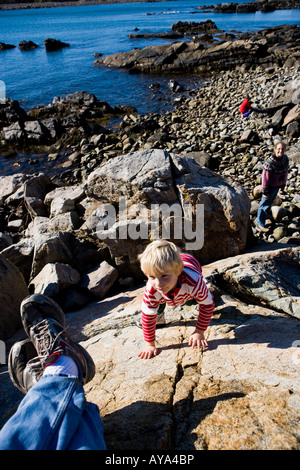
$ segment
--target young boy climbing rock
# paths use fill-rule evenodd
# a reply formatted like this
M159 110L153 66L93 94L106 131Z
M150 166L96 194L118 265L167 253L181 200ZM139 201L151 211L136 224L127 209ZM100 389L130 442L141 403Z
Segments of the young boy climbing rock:
M195 328L189 340L189 345L203 350L207 348L207 343L204 333L207 328L213 313L214 303L212 296L203 278L201 266L197 259L191 255L181 253L180 249L174 244L166 240L158 240L151 243L140 256L141 269L148 279L143 296L142 313L142 325L145 342L145 346L139 354L140 359L149 359L157 354L157 349L155 343L155 338L157 314L160 307L165 305L176 306L193 303L199 304L199 313Z

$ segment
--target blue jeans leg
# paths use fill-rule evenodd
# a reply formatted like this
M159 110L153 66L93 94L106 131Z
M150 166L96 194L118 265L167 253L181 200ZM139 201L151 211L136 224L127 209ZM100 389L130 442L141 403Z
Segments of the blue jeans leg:
M22 401L17 411L8 421L0 431L0 450L73 450L77 449L88 450L107 450L103 434L103 427L98 407L86 401L83 386L76 377L51 375L41 378L35 386L31 388Z
M270 212L271 206L277 195L280 188L275 187L269 188L269 194L267 199L263 195L258 209L257 216L257 224L261 226L265 226L265 223L270 214Z

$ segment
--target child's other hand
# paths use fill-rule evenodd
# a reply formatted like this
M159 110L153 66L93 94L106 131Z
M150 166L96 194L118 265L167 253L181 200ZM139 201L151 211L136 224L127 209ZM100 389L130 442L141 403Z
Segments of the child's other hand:
M143 350L143 351L140 352L138 356L139 357L143 359L149 359L153 356L156 356L157 354L157 348L153 345L149 343L150 344L146 344L146 345Z
M203 332L199 330L195 330L193 334L190 337L189 342L189 346L192 346L193 350L196 346L199 349L205 350L208 349L208 344L204 336L204 332Z

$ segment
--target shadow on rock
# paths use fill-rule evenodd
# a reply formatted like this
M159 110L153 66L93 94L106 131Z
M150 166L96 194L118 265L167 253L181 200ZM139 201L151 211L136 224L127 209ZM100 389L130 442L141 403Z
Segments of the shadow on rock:
M175 450L179 448L181 439L185 438L189 441L190 449L195 449L192 445L193 436L190 432L190 419L189 412L192 406L195 411L192 417L198 424L214 411L216 405L220 402L232 399L237 399L245 396L245 393L238 391L233 391L196 401L191 404L189 399L180 400L175 406L158 403L143 401L136 402L112 413L107 415L103 419L105 433L105 437L109 450Z

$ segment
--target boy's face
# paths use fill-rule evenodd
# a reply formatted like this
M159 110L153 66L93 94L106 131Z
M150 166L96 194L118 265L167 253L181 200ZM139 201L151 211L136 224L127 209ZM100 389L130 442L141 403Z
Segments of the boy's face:
M162 274L158 274L148 275L148 278L151 285L153 287L160 293L166 294L174 288L176 287L178 278L178 274L172 270L167 270L166 272Z

